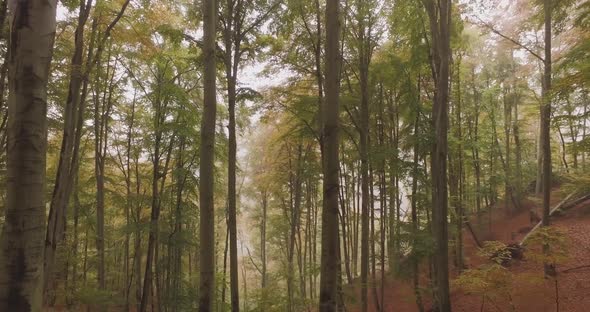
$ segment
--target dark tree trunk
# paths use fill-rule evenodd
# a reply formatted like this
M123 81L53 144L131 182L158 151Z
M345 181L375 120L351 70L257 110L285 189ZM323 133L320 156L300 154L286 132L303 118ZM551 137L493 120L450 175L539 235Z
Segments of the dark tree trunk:
M448 145L447 141L448 119L449 75L449 61L451 53L450 42L451 0L423 0L429 17L432 42L431 44L433 77L435 82L435 92L432 117L435 134L431 159L433 191L432 196L433 211L432 218L432 229L435 242L435 251L433 259L435 275L435 305L439 312L451 312L448 266L448 220L447 163L447 153Z
M215 62L216 0L205 0L202 7L203 13L204 37L203 56L204 67L203 71L204 79L204 100L203 117L201 126L200 171L199 197L200 211L200 252L199 311L212 312L214 308L215 294L215 228L214 193L214 157L215 135L216 109L216 66Z
M338 177L339 161L339 127L338 123L339 111L339 83L340 61L339 40L340 32L339 9L339 0L327 0L326 7L326 44L325 48L326 66L326 76L325 87L326 95L325 102L322 112L322 129L321 136L322 152L323 190L322 225L321 274L320 281L319 312L334 312L338 310L338 294L340 261L339 248L339 227L338 223L339 211L338 203L339 183Z

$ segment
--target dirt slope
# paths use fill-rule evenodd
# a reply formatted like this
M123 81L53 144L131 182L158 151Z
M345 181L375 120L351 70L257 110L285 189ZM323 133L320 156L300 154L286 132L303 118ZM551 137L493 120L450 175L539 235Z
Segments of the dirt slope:
M559 312L590 312L590 201L586 201L567 211L563 215L552 218L552 223L566 234L570 245L568 261L558 268ZM543 268L526 260L526 252L524 260L511 265L510 270L515 276L511 294L513 307L508 296L494 298L492 302L488 301L481 310L481 297L464 293L455 287L452 288L453 311L463 311L467 312L482 311L496 312L505 311L532 312L557 311L554 280L543 280ZM475 219L471 221L480 240L497 240L507 243L518 242L531 227L529 209L538 209L533 201L526 199L523 203L523 211L507 218L500 207L493 215L491 233L488 229L488 216L482 218L480 227ZM383 311L408 312L418 311L410 281L393 278L388 278L385 283L385 299ZM473 268L487 261L477 256L477 247L471 235L465 230L464 235L465 260L468 268ZM348 302L347 311L359 311L359 286L355 285L354 289L348 289L346 297ZM369 288L369 311L375 311L374 298L371 288ZM557 204L561 198L558 192L554 192L552 206ZM421 281L422 285L426 285L426 277L422 276ZM430 293L424 293L422 297L429 299ZM430 302L426 302L426 310L429 310ZM452 269L452 275L456 277L456 271ZM378 292L380 293L380 282L378 282ZM428 268L424 267L422 273Z

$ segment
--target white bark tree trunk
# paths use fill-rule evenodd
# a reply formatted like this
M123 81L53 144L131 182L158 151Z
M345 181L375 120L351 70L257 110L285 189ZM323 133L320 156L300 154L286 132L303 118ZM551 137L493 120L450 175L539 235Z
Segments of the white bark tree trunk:
M11 14L10 19L8 123L6 220L0 241L0 311L40 311L42 302L43 259L45 227L45 206L44 195L47 136L47 84L55 34L57 0L30 0L28 1L11 1L9 5Z

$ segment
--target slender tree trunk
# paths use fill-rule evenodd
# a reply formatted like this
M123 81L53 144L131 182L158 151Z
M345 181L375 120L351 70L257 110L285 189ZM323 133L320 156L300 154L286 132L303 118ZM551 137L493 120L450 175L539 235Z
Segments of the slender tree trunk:
M366 17L366 4L361 0L357 0L357 14L358 48L360 91L360 109L359 132L360 136L359 145L359 150L361 162L361 195L362 199L361 204L361 312L368 312L368 284L369 262L369 246L370 240L369 235L370 229L369 218L369 157L368 153L369 145L369 103L368 82L369 62L370 58L369 47L371 38L367 36L367 27L364 22Z
M301 142L297 147L297 153L295 173L291 175L291 190L292 205L290 219L290 227L288 253L288 273L287 283L289 303L289 310L293 310L294 290L294 286L293 284L295 276L294 269L294 261L296 238L299 226L301 202L301 179L302 147Z
M537 171L536 178L535 193L537 196L541 196L543 184L543 147L542 143L543 139L543 125L542 117L540 117L538 128L539 126L539 131L536 142L537 152L536 154L537 158ZM541 102L540 106L542 111L543 104ZM542 83L544 89L544 80Z
M545 37L545 57L544 59L543 94L541 109L541 140L543 155L543 181L542 185L543 197L543 211L542 226L550 226L550 203L552 170L551 157L551 140L550 136L551 120L551 108L552 58L552 41L552 1L548 0L544 0L544 15ZM551 264L545 264L545 274L551 274L554 269L550 268ZM544 250L549 247L544 246Z
M45 258L45 281L44 286L45 292L53 286L53 265L56 247L64 238L66 214L66 209L72 190L75 173L79 164L79 148L84 125L84 118L86 107L86 96L88 92L88 78L93 67L97 65L101 59L102 52L113 28L122 17L130 1L126 0L115 17L107 27L101 38L95 51L94 47L98 24L97 18L93 19L90 41L87 51L87 56L84 68L82 68L84 45L83 37L85 24L89 16L93 0L80 0L78 24L75 33L75 46L71 64L72 66L68 88L68 94L65 107L64 128L56 180L50 206L46 237Z
M155 118L155 134L153 158L152 163L153 167L151 211L150 220L150 229L146 254L146 264L140 310L142 312L147 311L148 297L152 297L152 305L154 305L154 300L160 312L161 300L161 288L160 273L158 264L159 256L159 222L161 207L161 193L163 192L172 150L174 143L175 133L171 134L171 139L167 146L164 150L166 154L162 153L162 129L166 116L165 111L166 105L156 100L157 104ZM155 270L155 289L152 288L154 272ZM160 163L165 154L165 159L163 167ZM155 299L153 295L155 291Z
M585 116L583 121L581 141L585 141L586 137L587 130L588 110L589 105L587 92L584 92L583 95L584 102L584 106L583 115ZM585 170L586 168L586 157L587 151L582 151L582 156L581 154L582 160L582 169Z
M513 104L513 133L515 148L515 163L516 169L515 176L515 189L517 201L520 203L522 198L523 189L522 172L522 147L520 137L519 117L518 112L518 107L520 99L520 96L517 92L515 100Z
M228 163L228 217L229 237L230 271L231 308L233 312L239 312L239 289L238 272L237 249L237 219L236 196L236 170L237 154L236 131L235 110L236 100L235 96L236 92L236 84L235 75L228 77L228 96L229 118L229 137L228 148L229 152Z
M70 292L73 294L77 287L77 279L78 271L77 273L78 263L78 252L79 236L78 231L80 208L81 208L79 194L79 172L76 173L74 188L74 223L72 249L72 256L74 260L72 267L72 280Z
M6 86L8 70L8 49L6 49L2 55L2 63L0 67L0 133L0 164L2 165L2 169L5 170L6 160L5 158L6 154L7 120L8 116L6 97ZM5 43L8 43L8 39L6 27L7 26L6 19L8 11L8 0L2 0L0 3L0 40Z
M114 75L114 71L111 67L109 54L107 59L105 80L106 84L104 90L100 91L100 75L96 75L96 84L94 92L94 117L95 151L95 166L96 188L96 215L97 219L96 230L96 244L98 261L97 270L97 277L98 287L101 291L106 289L105 270L105 242L104 223L105 191L105 172L106 148L108 144L108 122L112 101L112 96L114 85L110 75Z
M420 120L420 110L416 114L414 125L414 137L413 156L412 179L411 209L412 231L413 238L412 243L413 248L417 248L418 241L417 237L419 229L418 218L418 211L417 213L418 205L417 200L418 190L419 158L419 139L420 130L419 126ZM420 291L419 280L420 273L419 268L419 259L415 253L412 262L413 286L417 306L420 312L424 312L424 308Z
M573 114L572 109L569 108L571 105L569 98L567 99L568 107L567 111L568 115L567 121L569 127L572 150L572 161L573 159L572 167L574 170L578 168L578 151L579 147L577 142L579 134L579 124L574 127L574 118Z
M224 243L223 264L223 268L221 290L221 300L219 303L219 310L222 311L224 306L225 306L226 288L227 282L227 260L229 249L229 229L230 228L226 229L226 233Z
M460 273L464 269L463 248L463 225L464 221L463 194L463 145L462 114L461 65L462 57L460 54L457 60L457 74L456 79L457 93L455 109L455 116L456 122L455 135L459 143L457 152L456 167L457 191L455 201L456 225L456 263Z
M321 143L322 147L323 192L322 223L322 237L319 308L319 312L334 312L338 310L338 295L340 259L339 250L339 227L338 223L339 211L338 203L339 183L338 177L339 161L339 125L338 121L339 109L339 85L340 61L339 40L340 32L339 9L339 0L326 0L326 43L325 50L326 78L325 83L326 97L321 117L322 121Z
M381 283L380 288L381 310L385 310L385 263L386 243L387 221L388 223L387 212L387 203L386 196L387 198L386 167L386 161L384 157L380 164L380 169L378 174L379 180L380 223L380 273ZM379 122L377 126L379 144L381 148L386 148L385 135L385 119L383 115L384 110L383 87L381 83L379 83L379 115L378 113Z
M511 158L511 146L510 142L511 132L510 134L512 119L512 98L513 98L512 94L508 94L504 93L504 121L505 143L505 195L505 210L508 216L512 214L513 210L510 206L510 198L513 196L511 183L512 185Z
M204 0L202 8L203 12L204 38L203 50L204 58L204 68L203 72L204 78L204 104L201 128L200 169L199 199L200 209L199 227L200 231L200 254L199 258L200 266L199 301L199 311L206 312L213 312L215 297L215 223L214 196L214 157L215 135L216 109L216 67L215 63L216 0Z
M375 307L376 311L381 311L377 289L376 270L376 262L377 258L375 246L376 235L375 234L375 222L374 191L374 172L371 165L369 168L370 198L370 246L371 268L371 285Z
M267 292L266 288L267 286L267 266L266 243L266 238L267 216L268 192L265 190L260 193L262 193L262 210L261 229L260 227L261 235L260 245L261 251L261 288L263 292L262 305L263 303L261 310L262 312L266 311L266 304L267 296L265 295Z
M352 274L350 270L350 250L348 242L349 242L349 235L347 229L348 220L349 218L347 208L347 200L345 195L346 191L346 186L345 177L346 173L344 169L343 163L341 162L339 171L340 185L344 185L340 189L339 196L340 194L340 210L342 233L342 241L344 261L343 262L347 279L348 284L352 284L353 280Z
M135 294L136 306L136 310L139 311L140 310L142 291L141 261L142 257L141 244L141 229L140 225L142 224L141 215L141 201L139 200L141 193L141 181L139 171L139 156L135 155L134 161L136 186L135 184L135 196L137 200L135 202L136 209L135 210L135 222L134 253L134 264L135 286L136 296Z
M182 135L180 138L180 144L176 161L176 204L174 215L174 229L172 235L170 236L173 240L169 245L173 250L172 256L173 260L171 273L172 279L172 284L169 290L173 301L173 311L178 311L179 307L179 295L181 294L182 268L182 259L183 235L183 193L185 185L187 179L187 175L184 170L189 170L185 166L187 165L184 160L183 156L185 152L186 142L186 138Z
M479 137L478 131L479 125L479 95L475 82L475 68L474 65L471 69L471 81L473 97L474 110L473 123L472 140L473 142L472 147L472 151L473 165L475 174L476 184L476 211L477 215L478 225L481 225L482 200L481 177L481 161L479 157L479 149L478 145Z
M76 169L72 166L76 162L71 159L78 157L73 155L73 148L81 143L76 134L78 122L76 118L83 118L83 115L79 114L79 110L83 110L84 102L81 95L82 83L85 76L82 70L84 46L84 30L93 0L87 2L80 0L78 23L75 31L74 52L71 62L71 68L67 99L64 110L64 121L62 142L55 184L51 201L49 212L45 246L44 279L44 292L55 291L54 278L54 259L58 243L63 241L65 233L66 213ZM46 297L53 297L54 293L48 293Z
M126 195L125 217L126 223L126 228L130 230L131 224L131 212L133 204L132 195L132 191L131 176L132 172L131 165L131 152L133 140L133 130L135 119L135 110L136 102L134 97L129 118L127 137L127 144L126 149L127 149L125 165ZM127 229L125 236L125 258L124 262L125 280L125 308L127 312L129 309L129 291L131 284L131 278L129 274L130 242L130 233Z
M569 173L569 165L567 161L567 152L565 139L560 125L556 125L558 132L561 144L561 158L564 167L567 173Z

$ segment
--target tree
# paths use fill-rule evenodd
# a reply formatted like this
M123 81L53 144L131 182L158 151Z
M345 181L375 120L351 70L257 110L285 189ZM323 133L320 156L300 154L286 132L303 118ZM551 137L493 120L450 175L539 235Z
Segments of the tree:
M199 198L200 208L200 217L199 221L200 237L200 273L199 296L199 311L208 312L213 311L215 299L215 247L214 196L214 162L216 107L216 46L215 42L216 26L216 0L205 0L202 7L204 40L203 45L204 69L203 68L204 86L203 117L201 127L200 170Z
M7 179L6 220L0 240L0 310L9 311L40 311L42 302L43 256L45 224L45 199L44 201L47 137L47 86L56 26L56 13L57 1L11 1L9 62L8 66L8 80L9 86L7 138Z
M448 257L448 220L447 163L447 144L449 81L449 62L451 54L450 44L451 6L451 0L423 0L429 19L431 39L431 63L433 79L435 85L432 118L435 132L431 158L432 192L432 229L436 247L433 260L434 266L435 301L439 312L451 312L449 288Z
M219 3L224 6L220 13L219 18L221 22L223 37L223 62L225 66L225 75L227 87L227 94L229 118L228 130L229 130L228 146L228 217L230 264L230 282L232 311L239 311L238 257L237 252L237 218L236 179L237 157L236 120L236 105L239 99L244 97L246 90L238 90L238 72L242 63L255 55L251 49L256 47L256 37L260 27L267 19L269 15L276 7L278 2L271 4L268 8L264 2L248 2L230 0Z
M53 287L54 272L54 261L57 245L63 241L65 234L65 226L67 214L67 207L72 191L74 178L78 169L80 154L80 146L85 119L86 99L88 92L89 77L93 69L98 63L111 32L123 15L130 1L126 0L117 14L106 28L101 37L97 40L97 30L98 20L94 18L85 63L84 59L84 36L85 26L92 8L92 0L80 0L78 22L75 32L74 49L71 61L71 69L69 80L67 97L65 105L63 132L56 180L52 194L49 212L45 246L44 279L44 291L46 292Z
M326 71L325 88L326 94L322 117L322 170L324 175L323 184L322 231L321 271L320 282L319 310L323 312L338 311L338 292L340 257L339 227L338 223L339 211L338 203L339 185L338 173L339 165L339 127L338 123L339 113L339 77L340 67L339 38L340 34L339 5L339 0L327 0L326 13L326 34L325 53Z
M543 79L541 114L541 128L540 143L542 147L542 166L543 170L542 181L543 203L543 226L549 226L550 198L552 168L551 167L551 140L550 136L551 122L551 98L552 66L551 52L552 46L552 15L553 5L551 0L544 0L543 4L544 14L544 41L545 45L544 49L545 53L543 60L544 64Z

